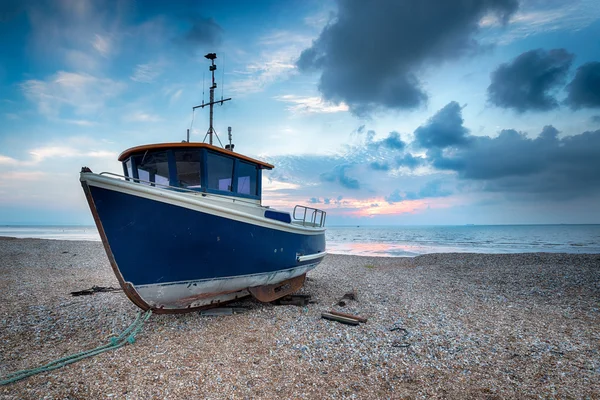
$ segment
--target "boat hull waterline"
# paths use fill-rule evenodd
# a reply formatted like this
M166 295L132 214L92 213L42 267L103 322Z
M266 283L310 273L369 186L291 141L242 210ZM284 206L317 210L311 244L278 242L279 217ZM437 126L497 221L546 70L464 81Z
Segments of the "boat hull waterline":
M251 212L210 203L206 198L148 186L83 171L80 180L112 267L121 286L132 302L143 309L152 309L156 312L169 313L183 312L212 307L252 294L262 301L270 301L301 288L306 273L317 266L326 254L324 229L276 221L257 215L255 206ZM267 287L271 287L269 296L261 297Z

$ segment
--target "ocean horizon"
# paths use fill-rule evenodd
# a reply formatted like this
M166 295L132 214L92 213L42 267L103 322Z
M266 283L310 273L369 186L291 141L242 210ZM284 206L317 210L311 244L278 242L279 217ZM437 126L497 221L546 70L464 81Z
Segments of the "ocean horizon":
M600 253L600 224L589 224L483 225L470 224L466 225L396 225L392 226L340 225L327 227L326 237L328 251L333 254L397 257L411 257L432 253L522 253L541 252L564 253ZM37 238L44 239L97 241L101 240L96 227L92 225L0 225L0 236L23 238Z

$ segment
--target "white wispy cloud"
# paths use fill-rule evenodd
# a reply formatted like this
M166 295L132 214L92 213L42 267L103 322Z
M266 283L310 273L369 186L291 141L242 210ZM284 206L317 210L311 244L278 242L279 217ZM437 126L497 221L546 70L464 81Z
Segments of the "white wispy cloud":
M0 165L7 165L11 166L12 165L18 165L19 163L19 161L13 158L6 156L0 154Z
M117 153L113 151L105 149L106 145L105 140L97 140L83 136L75 136L62 139L60 144L54 142L44 145L31 148L25 152L24 157L18 158L0 154L0 165L12 167L31 167L39 165L45 161L60 158L97 158L116 159Z
M546 8L532 7L525 7L514 15L510 20L505 31L501 36L499 42L503 45L525 37L545 32L560 31L570 31L582 29L600 19L600 4L595 0L582 0L578 1L567 2L557 7ZM492 16L485 16L480 22L480 26L486 28L494 28L501 25L500 21L496 18Z
M65 60L68 65L74 69L79 70L91 71L97 69L99 64L97 59L92 55L84 51L78 50L65 50L64 53Z
M56 116L63 107L68 107L80 114L88 114L98 112L103 109L106 101L117 95L124 89L125 85L107 78L100 78L88 74L60 71L45 80L27 80L21 84L21 88L28 99L37 104L38 110L46 116Z
M180 89L171 95L169 102L172 103L178 100L182 93L183 93L183 89Z
M299 114L320 113L331 113L348 111L348 106L343 103L338 104L338 105L326 102L322 98L317 96L313 97L307 97L292 95L285 95L281 96L276 96L274 99L291 104L286 108L291 112Z
M251 61L247 63L244 69L234 71L233 74L241 77L232 83L232 91L239 94L244 94L260 92L269 85L275 82L287 79L296 72L297 68L295 62L302 51L309 46L314 37L310 36L288 31L275 31L260 38L257 43L262 49L257 56L251 57Z
M98 34L95 34L94 38L92 41L92 45L94 49L104 57L108 57L110 53L111 49L111 41L107 36L103 36Z
M8 181L18 181L16 182L28 181L28 182L41 180L49 175L42 171L6 171L8 172L3 172L0 181L0 186L1 186Z
M123 119L124 121L133 122L158 122L162 120L161 118L155 115L147 113L141 112L135 112L124 116Z
M133 74L130 78L131 80L142 83L151 83L155 81L162 73L162 63L158 62L153 62L145 64L138 64L134 69Z
M31 160L24 162L30 164L38 164L46 159L57 158L71 158L80 157L103 158L116 158L117 154L114 152L102 150L85 150L78 148L67 146L47 146L30 150L29 153L31 157Z
M96 125L96 122L88 120L82 119L61 119L60 121L75 125L81 126L85 126L87 127Z

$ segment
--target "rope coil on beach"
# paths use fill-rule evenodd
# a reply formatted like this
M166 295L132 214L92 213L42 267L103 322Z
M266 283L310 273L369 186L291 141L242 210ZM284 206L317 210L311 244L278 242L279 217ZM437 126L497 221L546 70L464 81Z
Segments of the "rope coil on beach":
M115 350L123 346L128 343L133 344L135 341L135 337L139 332L152 313L150 309L144 312L140 311L137 316L134 322L118 336L110 339L110 343L98 347L87 351L77 353L70 356L64 357L39 367L31 369L18 371L4 376L0 376L0 386L9 384L37 374L43 372L51 371L86 358L91 357L106 351Z

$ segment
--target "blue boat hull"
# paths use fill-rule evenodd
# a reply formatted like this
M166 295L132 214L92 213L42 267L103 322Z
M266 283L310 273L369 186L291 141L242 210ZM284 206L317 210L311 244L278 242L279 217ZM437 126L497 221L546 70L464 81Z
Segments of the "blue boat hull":
M206 305L212 295L223 293L236 294L233 298L248 294L244 290L257 284L270 284L304 274L318 264L322 258L299 261L299 256L325 253L325 232L299 233L284 229L270 227L268 223L250 223L234 216L225 217L172 204L167 201L159 200L111 189L89 185L82 179L82 183L110 259L118 278L136 292L134 297L138 297L150 308L164 308L181 309ZM218 298L216 302L230 299L231 295ZM143 293L150 297L145 299Z

